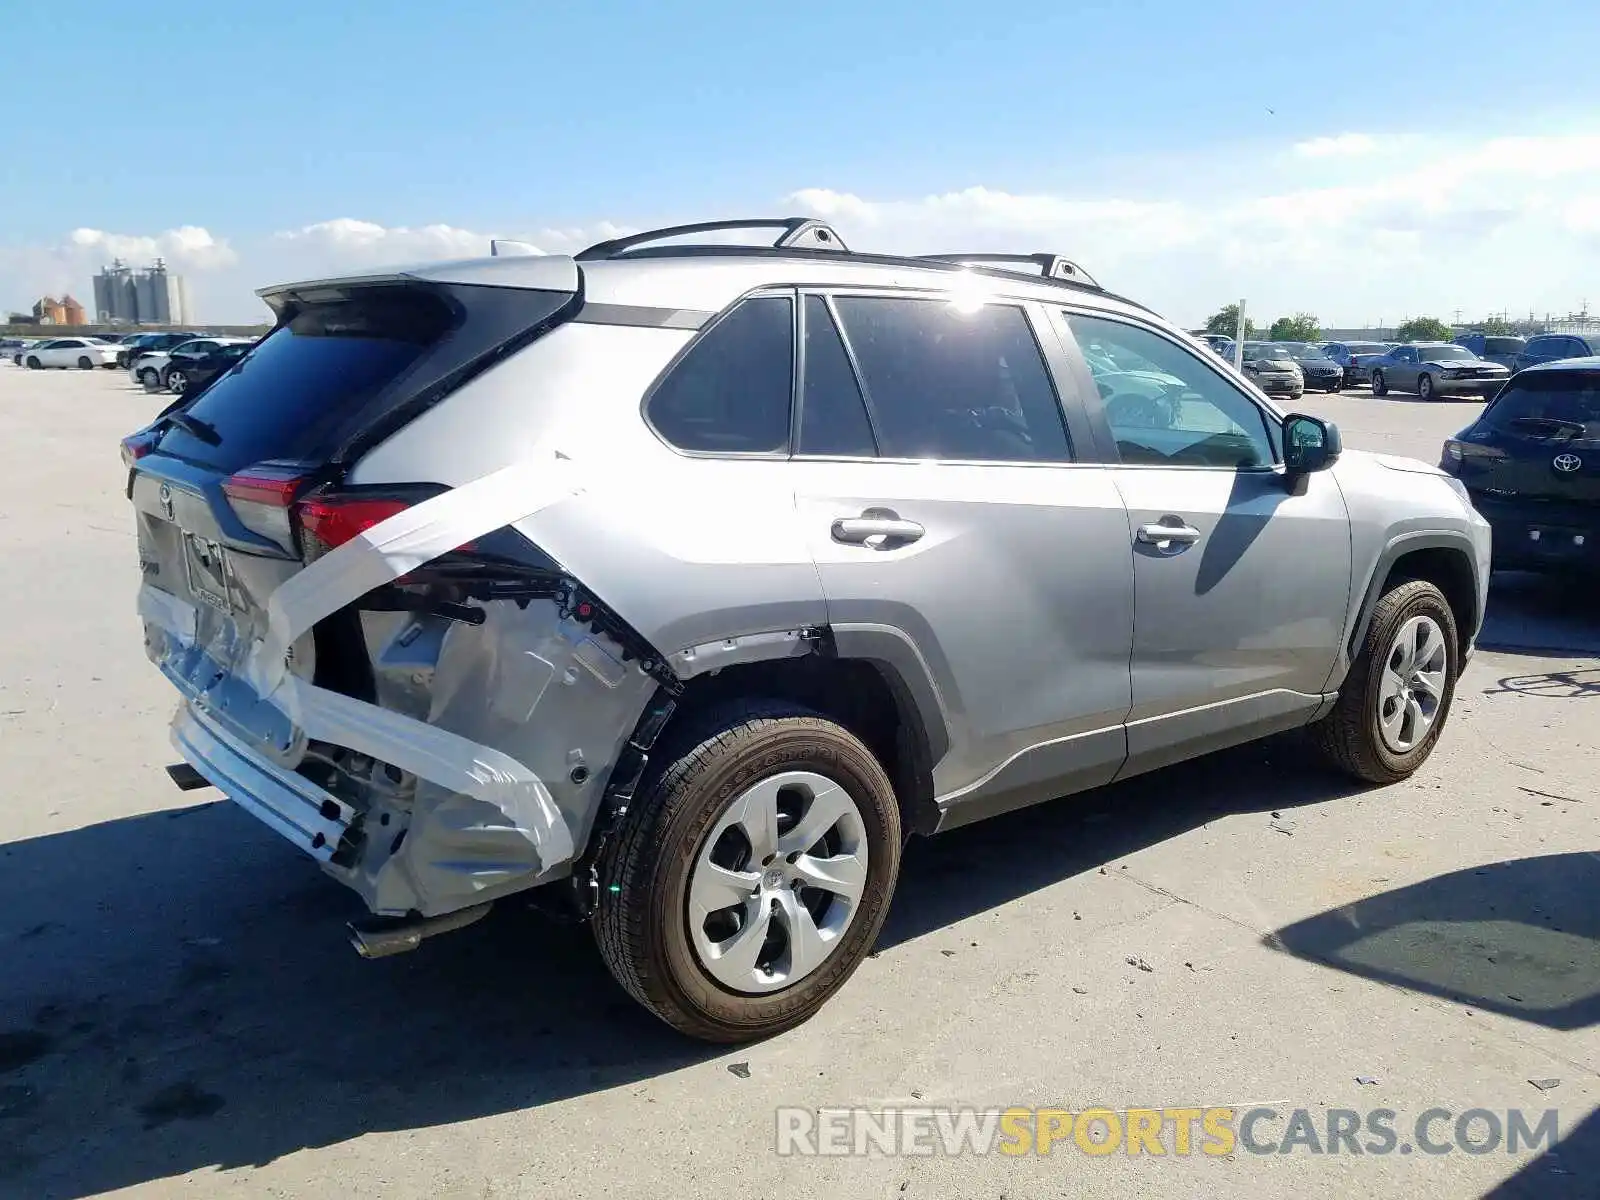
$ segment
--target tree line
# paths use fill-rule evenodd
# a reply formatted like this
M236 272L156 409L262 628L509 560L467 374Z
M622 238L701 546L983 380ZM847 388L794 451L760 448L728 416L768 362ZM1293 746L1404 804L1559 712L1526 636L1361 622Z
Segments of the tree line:
M1245 338L1276 341L1314 342L1320 340L1322 331L1317 315L1306 311L1276 318L1264 331L1246 316ZM1403 323L1394 330L1394 340L1404 342L1448 341L1454 336L1454 329L1448 324L1434 317L1417 317ZM1237 304L1228 304L1210 317L1205 324L1206 332L1236 337L1240 310ZM1509 323L1498 318L1491 318L1474 327L1491 336L1514 332Z

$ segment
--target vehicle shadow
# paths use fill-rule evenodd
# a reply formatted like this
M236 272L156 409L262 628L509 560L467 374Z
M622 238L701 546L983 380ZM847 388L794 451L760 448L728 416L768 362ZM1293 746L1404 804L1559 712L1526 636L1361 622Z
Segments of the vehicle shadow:
M1505 861L1449 873L1406 887L1380 893L1291 925L1264 939L1268 947L1342 971L1562 1031L1580 1030L1600 1022L1600 854L1567 853ZM1600 1170L1600 1114L1596 1112L1488 1194L1490 1199L1592 1197ZM1527 1107L1541 1110L1555 1106L1556 1092Z
M1410 886L1379 893L1281 929L1265 940L1275 949L1337 969L1560 1030L1577 1030L1600 1022L1600 854L1566 853L1505 861L1445 874Z
M369 1132L422 1128L535 1107L572 1096L639 1083L722 1052L679 1037L628 999L607 973L585 928L560 926L520 909L498 910L486 921L395 959L363 962L343 943L342 922L355 914L349 894L233 805L221 801L127 818L0 847L0 1192L75 1199L201 1169L262 1165L304 1148L336 1145ZM912 845L880 951L1232 812L1308 804L1352 790L1342 779L1285 765L1301 751L1281 740L1245 747L1078 798L1006 816Z
M1500 571L1493 574L1483 627L1478 638L1479 648L1517 653L1576 654L1600 654L1600 620L1596 620L1591 586L1574 586L1571 580L1555 576Z

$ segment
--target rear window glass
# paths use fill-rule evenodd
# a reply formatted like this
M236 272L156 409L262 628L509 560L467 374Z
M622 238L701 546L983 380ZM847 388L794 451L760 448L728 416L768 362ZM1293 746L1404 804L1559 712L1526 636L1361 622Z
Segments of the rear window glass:
M1525 345L1524 340L1518 337L1504 336L1496 336L1484 338L1484 353L1515 353L1521 351Z
M171 426L161 439L160 451L231 472L266 459L314 457L331 448L328 440L366 403L396 379L449 330L453 320L450 308L435 295L416 289L381 288L336 301L305 306L208 387L186 411L215 430L215 446L186 430Z
M1486 423L1498 430L1536 437L1600 438L1600 371L1533 371L1518 376L1502 390L1485 414Z

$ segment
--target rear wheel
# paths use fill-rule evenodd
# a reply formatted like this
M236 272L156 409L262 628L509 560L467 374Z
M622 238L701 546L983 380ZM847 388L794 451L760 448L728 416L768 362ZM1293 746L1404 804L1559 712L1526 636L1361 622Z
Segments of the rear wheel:
M1435 385L1430 373L1424 372L1418 376L1417 393L1421 400L1430 401L1435 398Z
M39 359L35 356L29 356L26 361L26 366L30 369L37 370L42 369L42 365Z
M1375 396L1385 396L1388 391L1388 386L1383 374L1381 371L1373 371L1371 375L1371 390Z
M1460 665L1455 617L1444 595L1430 582L1415 580L1399 583L1386 592L1375 608L1360 652L1351 667L1334 709L1312 728L1322 749L1338 767L1364 781L1382 784L1397 782L1413 775L1431 753L1448 717Z
M679 752L627 813L600 867L605 881L594 925L599 948L611 972L636 1000L683 1033L711 1042L738 1042L769 1036L806 1021L841 987L869 952L880 930L897 877L902 842L897 800L880 763L860 740L833 721L794 705L758 702L721 710L679 744Z
M167 387L172 393L180 395L184 393L188 385L187 375L183 372L178 370L173 370L168 373L167 380Z
M80 356L76 365L81 369L86 370L92 370L94 366L93 361L87 356Z

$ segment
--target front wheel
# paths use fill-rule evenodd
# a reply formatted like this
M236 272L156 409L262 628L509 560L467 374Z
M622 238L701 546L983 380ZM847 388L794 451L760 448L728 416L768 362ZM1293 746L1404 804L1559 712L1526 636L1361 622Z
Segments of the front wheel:
M181 395L186 391L188 384L187 376L181 371L173 370L168 373L167 382L168 390L175 394Z
M1425 372L1418 377L1417 390L1419 398L1424 401L1434 400L1436 391L1433 379L1430 374Z
M1460 667L1456 622L1448 601L1433 583L1414 579L1393 585L1376 604L1361 650L1351 667L1333 710L1312 728L1322 749L1339 768L1364 781L1383 785L1408 778L1425 762L1435 746L1448 716Z
M42 365L39 359L35 356L29 356L26 361L26 365L29 369L36 370L42 369Z
M1383 374L1381 371L1373 371L1371 377L1371 387L1372 393L1376 396L1385 396L1388 392L1388 386Z
M756 702L711 714L696 734L683 738L662 772L628 811L601 863L602 889L594 925L598 946L611 972L632 996L675 1029L702 1040L726 1043L765 1038L806 1021L842 986L870 951L880 931L897 878L902 842L898 805L890 781L872 752L848 730L814 712L788 704Z
M80 369L85 370L91 370L95 367L93 361L87 356L81 356L77 364Z
M145 368L138 374L141 383L147 392L156 391L160 385L159 373L154 368Z

